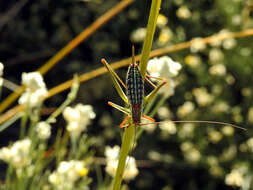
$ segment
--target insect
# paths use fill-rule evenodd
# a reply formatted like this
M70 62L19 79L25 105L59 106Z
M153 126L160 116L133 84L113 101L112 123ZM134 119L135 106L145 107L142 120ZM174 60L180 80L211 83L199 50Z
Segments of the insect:
M100 60L105 66L111 75L112 80L115 86L118 93L125 102L131 108L129 109L125 108L113 103L109 101L108 104L113 107L126 114L127 116L120 125L120 128L127 127L130 125L125 125L130 118L130 123L134 124L136 132L136 126L141 126L156 123L156 124L169 122L167 121L155 122L155 120L150 117L143 115L143 108L145 104L154 98L160 88L166 84L166 80L162 78L157 77L153 77L149 75L146 75L145 79L149 84L153 86L154 90L148 95L144 98L144 79L141 74L139 70L139 66L136 62L135 57L134 45L132 48L132 61L128 68L126 79L126 86L119 77L108 64L105 59ZM186 120L188 121L172 121L178 123L205 123L223 125L227 125L244 130L246 130L245 128L225 122L213 121ZM162 82L156 87L147 77L156 79ZM141 123L141 118L143 117L151 121L151 123ZM118 81L120 82L122 86L126 89L126 95L122 90Z
M143 117L151 121L151 122L155 122L155 120L150 117L143 115L143 108L146 103L155 96L155 95L162 86L166 84L166 80L156 77L152 77L148 75L146 76L153 78L155 78L162 81L158 86L156 86L147 78L145 78L146 81L154 87L154 89L150 94L145 97L144 96L144 80L139 70L139 65L136 63L135 58L134 47L132 47L132 61L129 66L128 69L126 79L126 85L122 82L116 73L112 70L107 62L103 59L101 61L109 71L112 75L111 74L114 84L119 86L118 81L126 88L126 93L127 95L122 91L120 87L116 88L118 92L122 98L130 107L130 109L124 108L111 102L108 102L109 105L127 114L127 116L124 120L120 125L120 128L126 127L130 126L125 124L129 119L129 117L131 121L135 126L145 125L141 123L141 118Z

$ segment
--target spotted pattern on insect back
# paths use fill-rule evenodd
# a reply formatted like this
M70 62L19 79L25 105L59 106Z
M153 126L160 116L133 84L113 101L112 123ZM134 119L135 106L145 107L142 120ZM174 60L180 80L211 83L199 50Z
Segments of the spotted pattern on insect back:
M133 123L138 124L140 123L142 112L142 108L144 96L144 82L142 76L136 63L131 63L133 64L130 64L128 69L126 82L127 90L127 94L129 102L131 106L132 117Z
M131 105L138 104L142 105L143 104L144 94L144 82L142 76L136 63L132 64L131 63L128 69L126 82L127 88L127 94L129 101L129 102Z

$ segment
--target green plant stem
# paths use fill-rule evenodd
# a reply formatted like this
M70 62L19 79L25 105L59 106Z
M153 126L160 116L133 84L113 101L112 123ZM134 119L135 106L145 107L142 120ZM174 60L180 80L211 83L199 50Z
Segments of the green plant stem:
M160 7L161 3L161 0L152 0L152 2L149 17L147 28L147 33L144 42L141 59L140 62L140 71L143 77L145 76L146 72L147 65L154 35L155 30ZM123 177L123 173L125 168L127 155L128 155L134 135L134 124L131 124L124 132L123 137L120 154L116 175L113 182L113 190L120 190L121 185Z
M143 77L145 76L150 52L152 45L154 35L157 21L157 18L159 13L161 2L163 0L152 0L152 2L149 17L147 28L147 31L142 50L140 64L140 71Z
M77 93L79 89L78 75L74 75L73 82L70 93L68 95L67 99L54 111L46 121L46 122L50 123L54 123L56 119L57 116L61 114L66 107L76 98Z
M26 124L28 120L28 114L26 109L25 113L24 111L21 119L21 126L20 135L20 139L24 138L26 129Z
M11 177L13 173L14 169L12 165L10 164L9 163L8 168L6 173L6 177L5 186L6 190L11 189L12 184L11 183Z
M134 134L134 124L132 124L127 128L126 128L124 132L123 137L120 154L118 165L118 166L115 177L113 183L113 190L119 190L122 182L123 174L125 167L127 157L131 146Z

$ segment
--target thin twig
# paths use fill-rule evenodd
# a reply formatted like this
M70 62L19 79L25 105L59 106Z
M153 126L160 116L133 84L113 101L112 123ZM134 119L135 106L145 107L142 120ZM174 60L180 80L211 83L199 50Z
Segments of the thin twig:
M38 70L41 74L45 74L48 71L67 55L83 41L87 38L106 23L106 22L110 20L116 15L133 2L135 1L133 0L124 0L122 1L121 1L115 6L103 15L99 17L96 21L89 26L82 32L64 47L57 53L48 61ZM0 105L0 113L4 111L7 107L17 99L24 90L24 86L21 86L18 90L7 97Z
M4 26L5 25L19 13L19 12L28 1L29 0L21 0L17 2L12 8L7 11L7 13L6 13L0 17L0 31Z

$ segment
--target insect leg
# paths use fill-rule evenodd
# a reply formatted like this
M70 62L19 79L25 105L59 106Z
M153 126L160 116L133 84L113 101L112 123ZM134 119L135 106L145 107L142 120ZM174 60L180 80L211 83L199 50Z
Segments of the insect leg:
M145 78L146 81L154 87L154 90L144 98L144 103L147 103L148 102L155 97L155 96L161 87L165 85L167 82L164 78L149 76L151 75L146 75L147 77L156 79L162 81L158 86L154 85L148 78Z
M123 125L128 121L129 117L130 116L127 116L120 125L120 128L126 127ZM128 127L128 126L127 125L127 127Z
M148 116L144 115L142 116L148 120L153 121L151 122L155 122L156 121L152 118Z
M126 115L130 115L130 113L129 109L123 107L113 103L109 101L108 104L109 105L122 112L126 114Z

